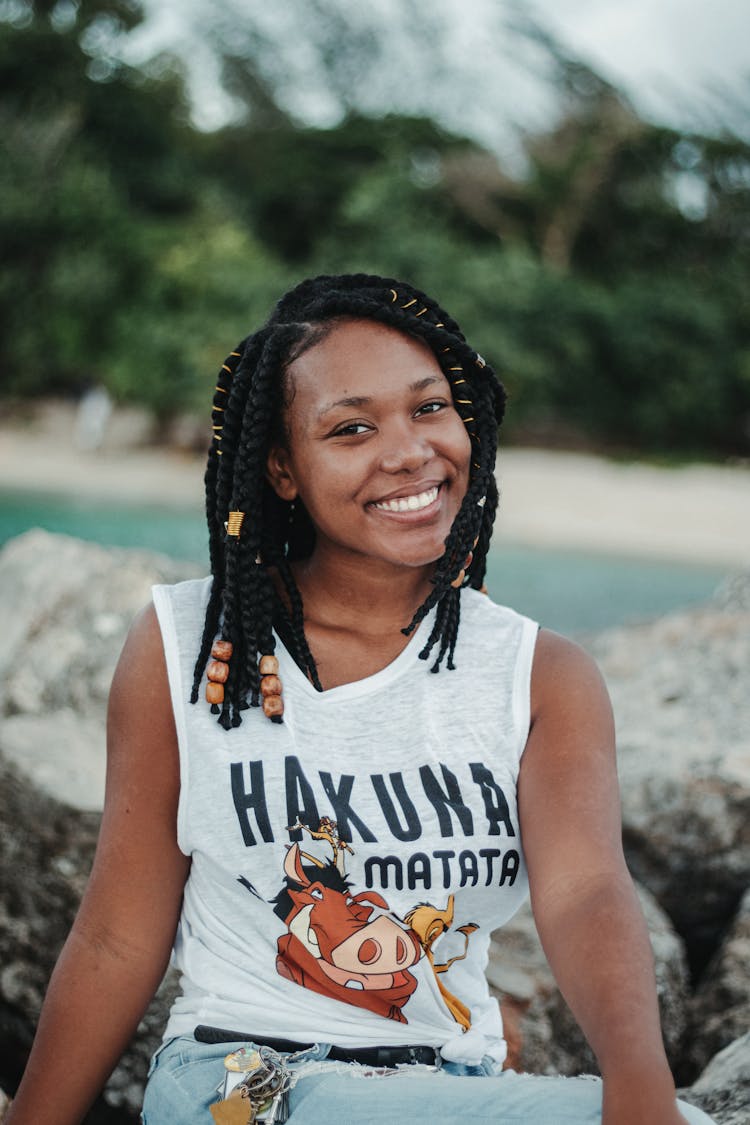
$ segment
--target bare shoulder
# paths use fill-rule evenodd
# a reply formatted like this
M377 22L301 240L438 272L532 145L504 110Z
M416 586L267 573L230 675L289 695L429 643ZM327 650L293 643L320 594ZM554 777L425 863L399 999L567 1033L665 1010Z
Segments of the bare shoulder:
M190 859L180 851L177 835L177 818L180 789L179 753L160 629L153 605L138 614L126 639L112 682L107 721L107 774L104 811L93 871L76 924L77 930L116 950L118 957L150 952L160 964L171 944Z
M139 613L130 629L114 674L109 701L107 728L109 767L116 769L137 768L140 763L147 767L150 774L177 781L174 775L178 762L175 727L161 633L154 606L150 604Z
M531 693L531 708L532 728L538 720L561 722L574 716L577 708L600 709L611 716L609 697L603 677L594 659L580 645L561 635L546 629L541 629L537 639L532 670Z
M167 677L161 633L154 605L150 603L141 610L134 620L126 638L114 675L110 697L110 708L129 703L134 692L141 696L145 691L151 697L167 683Z
M610 701L603 678L594 660L576 643L544 629L539 636L532 672L531 727L521 766L518 791L526 808L552 805L556 815L568 805L568 812L579 811L592 801L611 814L617 804L614 723Z
M180 791L180 768L178 744L161 633L154 607L149 604L135 619L125 642L112 682L107 719L107 773L103 829L103 837L158 840L161 847L176 845L178 804Z

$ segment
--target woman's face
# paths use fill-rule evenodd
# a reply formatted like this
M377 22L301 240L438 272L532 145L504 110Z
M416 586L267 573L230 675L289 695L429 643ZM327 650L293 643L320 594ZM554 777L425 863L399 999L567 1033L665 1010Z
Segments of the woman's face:
M391 328L363 319L338 323L322 340L305 351L288 369L289 390L286 414L287 445L272 448L268 462L269 480L282 499L301 498L317 531L316 551L346 555L399 566L422 567L435 562L444 552L444 543L468 487L471 448L469 436L453 405L450 387L431 351L421 342Z

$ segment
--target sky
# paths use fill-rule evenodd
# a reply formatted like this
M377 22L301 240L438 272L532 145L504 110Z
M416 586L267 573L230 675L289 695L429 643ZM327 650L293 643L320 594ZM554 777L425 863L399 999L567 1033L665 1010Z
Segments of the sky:
M688 0L431 0L427 10L423 0L373 0L353 5L350 0L322 0L321 6L343 7L354 29L386 31L386 64L351 87L358 108L376 112L384 107L434 115L451 129L475 137L499 154L511 158L519 129L543 128L554 114L555 96L545 77L545 62L533 47L525 46L508 30L519 12L531 14L570 51L620 88L642 115L677 127L715 130L725 124L750 136L750 11L746 0L713 0L710 5ZM270 5L250 0L145 0L148 17L144 26L128 37L127 52L134 62L161 49L175 50L185 58L191 73L196 122L208 129L224 122L232 107L220 90L215 65L208 46L212 30L224 18L225 41L240 41L254 22L288 45L284 64L290 76L287 104L294 114L314 124L333 124L340 114L340 102L314 77L309 30L321 26L312 21L306 30L292 14L295 4ZM425 33L429 21L443 32L431 41Z
M697 112L706 94L718 90L739 91L743 85L750 103L750 7L746 0L713 0L710 4L687 0L535 0L533 8L550 28L581 57L598 65L615 84L621 84L638 107L657 116L688 117Z

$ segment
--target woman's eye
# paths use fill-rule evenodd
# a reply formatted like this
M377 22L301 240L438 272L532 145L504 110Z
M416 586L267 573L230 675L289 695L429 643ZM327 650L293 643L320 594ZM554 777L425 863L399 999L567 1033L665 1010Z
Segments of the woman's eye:
M363 423L353 422L342 426L333 431L332 436L336 437L343 436L353 436L367 431L369 427Z
M442 400L437 400L426 403L419 407L416 413L419 414L426 414L435 413L445 408L448 404Z

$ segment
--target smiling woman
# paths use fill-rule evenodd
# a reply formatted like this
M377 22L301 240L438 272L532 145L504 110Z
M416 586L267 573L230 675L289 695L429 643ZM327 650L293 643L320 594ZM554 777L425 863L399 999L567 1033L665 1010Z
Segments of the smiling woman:
M340 323L289 366L286 377L292 390L286 416L288 437L283 445L274 445L269 458L269 476L276 493L287 501L300 498L316 529L315 566L327 567L330 552L340 557L336 563L359 569L358 583L392 578L391 568L422 567L438 561L468 488L472 443L452 399L451 387L432 352L421 342L383 325L354 320ZM429 593L428 575L420 574L417 604ZM414 591L406 602L414 604Z
M437 303L404 282L356 274L305 281L281 301L267 323L229 354L216 383L206 489L212 576L153 590L153 601L132 628L113 682L108 728L108 785L100 845L84 902L50 985L28 1071L9 1118L13 1125L41 1121L53 1084L57 1125L79 1121L136 1027L172 951L183 980L149 1076L143 1112L144 1123L255 1120L362 1124L428 1117L436 1125L463 1120L661 1125L708 1121L703 1113L678 1104L662 1046L649 941L622 855L611 711L599 673L582 650L481 593L497 501L493 461L505 396L493 372ZM514 914L529 890L540 935L561 988L598 1058L603 1080L536 1078L506 1071L502 1017L484 978L490 934Z

